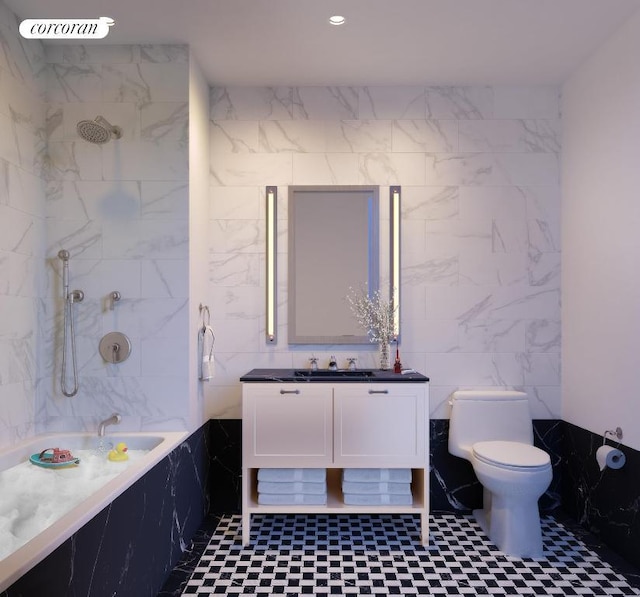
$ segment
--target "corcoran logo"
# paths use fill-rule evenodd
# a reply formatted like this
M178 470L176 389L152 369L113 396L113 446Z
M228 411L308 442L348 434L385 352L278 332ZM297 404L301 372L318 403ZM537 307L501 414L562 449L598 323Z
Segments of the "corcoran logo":
M103 39L109 32L110 27L114 25L115 21L109 17L100 17L96 19L26 19L21 22L19 28L20 34L25 38L50 39Z

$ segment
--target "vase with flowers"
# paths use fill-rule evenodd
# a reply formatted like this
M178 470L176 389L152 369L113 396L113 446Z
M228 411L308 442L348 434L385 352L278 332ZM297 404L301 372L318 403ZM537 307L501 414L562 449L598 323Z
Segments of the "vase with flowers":
M355 317L360 327L366 330L370 341L379 344L380 369L387 370L391 365L390 361L391 355L390 344L394 339L394 308L391 301L383 299L377 290L370 293L350 289L349 293L346 298Z

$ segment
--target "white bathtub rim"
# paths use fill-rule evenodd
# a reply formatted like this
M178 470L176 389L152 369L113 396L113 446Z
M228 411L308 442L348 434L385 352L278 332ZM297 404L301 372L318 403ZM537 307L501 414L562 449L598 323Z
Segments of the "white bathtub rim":
M105 437L108 442L113 438L133 439L137 437L155 437L162 438L162 442L141 459L131 462L130 466L68 512L50 526L0 562L0 593L4 591L74 534L185 440L189 436L189 432L183 431L173 432L151 431L149 432L130 432L113 434ZM12 453L32 449L35 442L52 447L63 438L98 437L87 433L57 433L29 438L7 451Z

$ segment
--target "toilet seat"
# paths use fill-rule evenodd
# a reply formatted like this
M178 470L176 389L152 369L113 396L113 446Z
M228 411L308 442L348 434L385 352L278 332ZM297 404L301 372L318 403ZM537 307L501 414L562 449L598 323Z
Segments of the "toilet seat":
M472 446L473 455L479 460L487 464L501 468L522 471L534 471L543 470L549 467L551 463L549 455L544 451L534 446L520 442L504 441L485 441L478 442Z

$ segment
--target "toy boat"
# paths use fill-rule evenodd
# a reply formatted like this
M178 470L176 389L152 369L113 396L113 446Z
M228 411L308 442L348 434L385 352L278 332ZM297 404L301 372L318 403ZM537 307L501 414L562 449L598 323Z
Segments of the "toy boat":
M69 450L62 450L58 448L48 448L37 454L33 454L30 458L31 463L35 465L47 468L64 468L78 465L81 459L73 457Z

